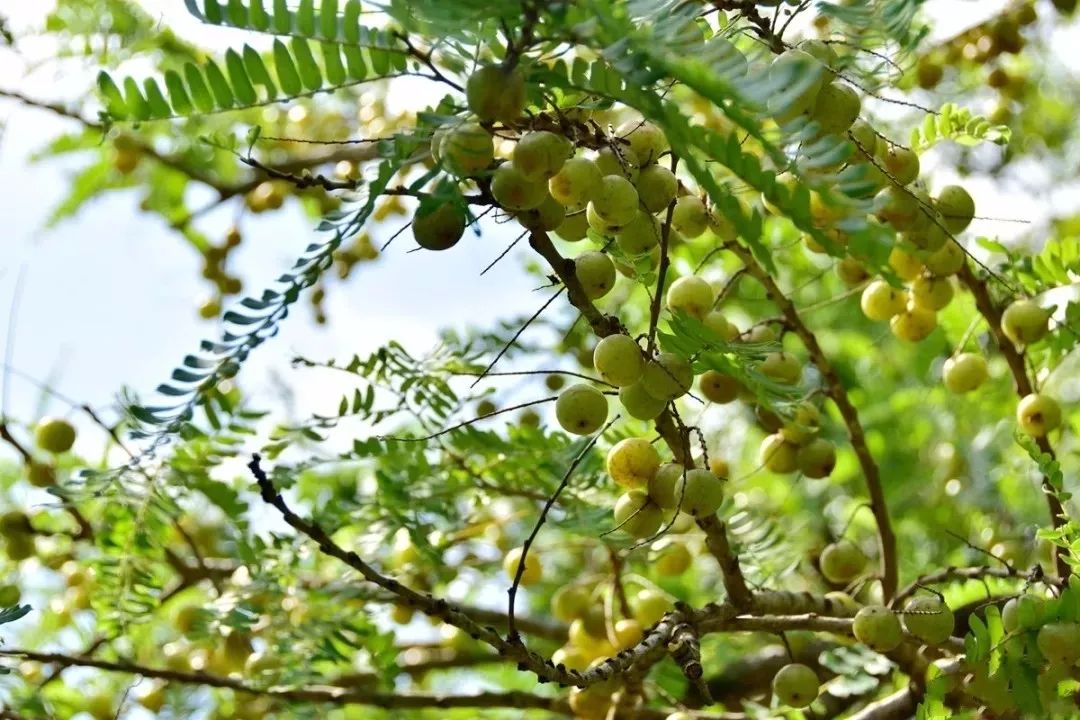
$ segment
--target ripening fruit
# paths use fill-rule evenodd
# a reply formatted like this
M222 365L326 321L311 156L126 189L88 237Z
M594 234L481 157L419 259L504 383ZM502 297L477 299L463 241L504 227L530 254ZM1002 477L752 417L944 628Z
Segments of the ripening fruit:
M809 111L814 107L819 92L823 86L832 76L815 57L799 49L788 49L774 59L769 69L769 80L778 91L769 98L768 109L778 123L786 123Z
M563 240L569 242L577 242L587 237L587 232L589 228L589 223L585 211L579 211L565 216L563 221L554 231L557 236Z
M576 157L567 160L553 177L548 181L548 190L552 197L562 204L568 207L579 208L584 206L592 197L594 191L600 184L602 177L600 170L591 159Z
M797 455L798 468L801 473L812 479L820 479L830 475L836 464L836 449L832 442L823 438L817 438L799 448Z
M638 209L638 198L637 191L630 181L620 175L608 175L602 179L589 205L603 219L613 224L624 225L634 219Z
M617 128L616 135L628 141L631 149L639 159L641 167L656 162L660 155L668 149L668 143L661 129L648 121L640 120L630 120L625 122Z
M519 140L513 152L512 162L525 177L531 180L548 180L557 174L572 152L572 147L567 139L548 131L538 131L525 134Z
M451 173L462 177L471 176L488 167L494 159L494 148L491 135L482 127L474 123L466 123L449 130L443 140L440 151L444 164Z
M1003 313L1001 319L1001 330L1016 346L1024 346L1034 343L1042 339L1049 332L1048 323L1050 312L1040 306L1034 300L1020 299L1010 304Z
M1022 431L1033 437L1043 437L1060 425L1061 421L1061 409L1057 402L1048 396L1037 393L1033 393L1022 398L1017 407L1017 421Z
M938 277L922 275L915 279L911 286L911 298L915 305L926 310L936 311L944 309L951 301L954 295L953 285L947 277Z
M715 299L715 295L711 286L705 279L697 276L686 276L677 279L671 284L666 296L666 304L668 309L673 312L684 312L700 320L704 318L711 308Z
M746 343L770 343L778 341L776 333L770 325L766 324L759 324L748 330L744 339Z
M544 182L537 180L531 180L524 176L518 168L512 163L502 163L492 174L490 186L491 194L503 209L514 211L520 211L536 208L548 197L547 188Z
M122 174L130 174L137 166L141 157L141 152L135 148L123 147L115 147L113 154L113 167Z
M809 402L804 401L797 405L789 420L779 430L780 434L790 443L801 446L809 442L819 431L822 421L821 413L816 406Z
M617 150L607 147L602 148L597 154L595 162L603 176L615 175L636 182L639 175L640 164L636 153L627 145L619 145Z
M946 276L956 274L964 265L966 258L966 254L959 242L948 240L939 249L933 252L924 259L924 264L929 272L937 276Z
M648 493L653 502L663 509L674 509L678 506L682 480L684 472L684 466L678 463L670 462L662 465L648 482Z
M708 470L721 479L727 479L730 475L730 467L728 462L721 458L713 457L709 459Z
M795 708L805 708L812 704L818 697L820 682L815 672L808 666L798 663L791 663L782 667L773 678L772 685L773 692L781 704Z
M561 225L565 218L565 207L553 199L550 195L546 195L540 205L534 209L517 213L515 217L524 228L535 231L553 231Z
M989 377L987 360L983 356L973 353L961 353L947 359L943 365L942 376L945 387L951 392L959 394L970 392L980 387Z
M541 564L534 551L525 556L524 566L520 582L522 586L534 585L540 581L542 574ZM503 570L511 581L515 578L523 555L523 548L519 547L509 551L503 559Z
M643 634L643 629L641 625L637 620L631 619L623 619L616 622L613 628L614 642L613 644L616 650L623 650L632 647L642 640Z
M821 63L827 67L834 67L837 63L838 58L834 50L827 44L820 40L810 39L802 41L798 45L798 49L803 51L815 58Z
M137 702L143 707L153 713L159 713L165 705L166 697L166 684L158 682L151 686L137 698Z
M18 604L21 598L21 591L18 585L9 584L0 586L0 608L5 608L12 607Z
M915 226L918 222L920 206L919 201L910 190L892 185L874 197L873 210L878 219L890 225L895 229L901 231L907 230Z
M763 440L759 448L758 464L775 473L792 473L798 468L798 447L786 441L782 435L777 433L768 436Z
M1036 640L1038 649L1051 665L1070 667L1080 660L1080 624L1073 622L1053 622L1045 625L1039 630Z
M854 288L861 284L870 278L870 274L862 264L853 258L846 257L836 264L836 272L842 283L849 288Z
M632 385L641 378L644 368L644 361L640 348L634 340L627 335L617 334L602 338L593 351L593 366L605 381L620 387Z
M888 320L904 311L907 305L907 292L893 287L883 280L874 280L862 292L860 303L863 312L870 320L883 321Z
M664 538L653 544L655 555L653 563L656 570L661 576L678 576L685 572L691 565L693 561L693 556L685 543Z
M915 256L899 247L894 247L891 251L888 260L890 267L896 272L897 276L906 281L911 281L916 279L922 274L924 267L922 262Z
M1045 602L1041 597L1029 594L1016 597L1006 602L1001 612L1002 622L1005 630L1010 633L1025 629L1031 629L1041 626Z
M649 252L658 247L661 235L661 227L656 217L644 211L639 209L633 219L617 232L616 241L620 249L628 255L634 256Z
M563 390L556 402L556 417L561 427L568 433L581 435L590 434L599 429L607 419L608 411L608 402L606 397L593 386L583 383L578 383Z
M723 481L708 470L697 468L687 470L683 481L681 511L697 518L709 516L715 513L721 506L723 499ZM675 496L677 501L679 494L680 488L676 487Z
M907 242L923 251L934 253L940 250L949 239L947 233L943 228L940 215L935 211L929 215L925 208L921 208L921 217L926 218L926 223L925 227L909 229L903 236Z
M702 200L696 196L684 195L677 200L672 213L672 228L687 238L693 239L703 234L708 227L709 215Z
M872 126L868 123L862 120L856 120L849 129L848 136L855 145L855 155L865 158L876 155L879 140L877 134Z
M693 371L689 362L675 353L663 352L646 364L642 381L643 388L655 398L666 402L682 396L688 392L693 383Z
M592 603L589 591L582 586L568 585L562 587L553 594L551 601L552 615L562 622L569 623L583 616Z
M900 621L894 612L881 605L869 605L864 607L855 615L852 628L857 640L878 652L888 652L899 646L903 638Z
M974 217L975 211L975 204L969 193L962 187L955 185L950 185L941 190L934 202L934 207L942 216L944 225L951 233L956 234L966 229Z
M854 580L865 570L867 563L867 557L855 543L847 539L841 539L834 543L831 543L824 548L820 557L820 567L822 574L830 583L844 585Z
M739 334L737 327L726 319L722 312L718 310L712 310L706 314L703 320L705 327L718 336L725 342L731 342L735 340Z
M37 425L35 431L35 441L38 447L48 452L56 454L64 453L71 449L76 438L76 432L74 426L67 421L59 418L44 418Z
M607 255L598 251L587 251L574 258L576 275L584 290L587 297L594 300L606 295L614 286L616 278L615 268L613 263Z
M640 420L652 420L659 416L663 411L668 401L654 397L645 389L643 381L639 381L633 384L620 388L619 393L620 400L625 410L630 416Z
M598 685L585 688L571 688L568 699L569 706L575 717L585 720L604 720L609 713L612 703L612 692L609 688Z
M802 366L798 359L792 354L781 351L767 354L760 364L758 369L762 374L778 383L790 385L799 383L802 378Z
M670 203L675 199L678 188L678 182L673 172L667 168L660 165L653 164L645 167L640 170L636 184L640 201L650 213L657 213L667 208Z
M929 336L937 326L936 316L934 312L910 305L905 311L893 317L890 322L890 329L897 338L910 342L918 342Z
M555 651L552 655L552 664L557 667L561 665L567 670L575 670L579 672L583 671L587 668L589 661L583 652L579 649L571 645L567 645Z
M846 84L834 83L829 83L823 86L818 94L813 108L810 113L810 117L820 125L823 133L830 134L842 133L850 128L859 115L861 108L861 102L855 90Z
M843 617L853 617L858 611L860 606L848 593L840 591L830 591L823 596L830 604L831 614Z
M606 456L606 470L616 483L628 488L645 488L661 467L659 455L653 444L644 438L626 438L613 445Z
M27 466L27 479L32 486L41 488L50 487L56 485L56 472L54 467L47 463L32 461Z
M919 157L913 150L896 145L892 145L882 154L881 161L882 165L892 178L902 185L908 185L919 177L920 166Z
M636 538L643 538L652 536L659 530L663 523L663 512L656 504L650 502L648 493L638 490L632 490L619 497L614 508L614 521L616 527Z
M480 68L471 74L466 83L466 99L470 110L477 115L480 120L489 122L496 121L510 123L516 120L523 112L526 102L525 79L519 66L508 71L501 67L488 65Z
M421 204L413 218L411 226L412 233L418 245L426 250L439 251L449 249L458 243L463 236L466 225L465 212L455 204L446 201L434 206Z
M699 385L700 392L709 402L724 404L734 401L737 397L742 387L740 383L732 377L723 373L713 370L708 370L700 376Z
M85 703L83 710L91 716L92 720L114 720L116 713L112 696L108 694L96 694L82 697Z
M955 622L953 613L937 596L920 596L911 599L906 603L903 618L903 624L907 632L915 636L928 645L938 645L948 639L953 633Z
M586 207L585 216L589 227L599 234L607 237L614 236L621 232L625 227L627 223L613 223L601 217L595 210L593 203L591 201Z
M657 591L649 589L642 589L636 596L633 605L633 614L643 627L651 627L661 620L665 614L671 610L673 606L671 601L664 595Z

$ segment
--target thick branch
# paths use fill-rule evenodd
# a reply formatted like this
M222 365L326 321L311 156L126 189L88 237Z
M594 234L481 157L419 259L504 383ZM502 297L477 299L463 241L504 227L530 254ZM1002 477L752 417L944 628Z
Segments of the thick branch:
M709 516L698 519L697 523L699 527L705 534L706 546L719 563L727 596L735 606L743 609L751 607L753 603L753 598L743 575L736 556L732 550L726 532L725 524L714 515Z

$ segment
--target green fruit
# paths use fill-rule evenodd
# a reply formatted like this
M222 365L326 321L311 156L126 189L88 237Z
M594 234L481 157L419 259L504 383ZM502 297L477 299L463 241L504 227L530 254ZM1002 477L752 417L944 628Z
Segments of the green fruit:
M862 292L860 303L861 308L866 317L872 320L881 321L888 320L904 311L907 305L907 293L891 286L885 280L874 280Z
M38 424L35 431L35 441L38 447L50 453L59 454L69 451L72 447L76 438L75 428L65 420L57 418L44 418Z
M946 229L953 234L961 232L968 227L975 215L975 205L973 200L965 189L956 185L951 185L942 189L934 203L934 207L942 216Z
M601 235L607 237L615 236L624 230L627 224L615 223L609 221L601 217L595 210L596 209L591 201L587 206L585 213L588 225L592 230Z
M524 556L524 567L520 580L520 586L534 585L539 582L542 576L542 568L535 550ZM506 575L511 581L515 578L522 560L523 548L519 547L509 551L503 559L503 568Z
M647 392L641 380L631 385L619 388L619 399L625 410L630 416L640 420L652 420L659 416L668 404L666 400L657 398Z
M706 314L711 309L715 299L715 294L710 284L705 280L697 276L687 276L676 279L669 288L666 297L666 304L668 309L673 312L684 312L700 320L704 318Z
M466 83L466 99L470 110L478 116L480 120L489 122L496 121L510 123L519 118L526 104L526 93L524 76L519 66L507 71L497 66L483 66L471 74Z
M16 585L9 584L0 586L0 607L5 608L12 607L18 604L21 598L21 589Z
M411 227L414 238L419 246L428 250L439 251L449 249L458 243L463 236L466 225L465 212L458 206L447 201L436 205L422 203L414 216Z
M834 134L841 133L849 129L857 118L861 109L861 102L855 90L847 85L836 83L830 83L823 86L816 97L815 105L810 113L810 117L819 124L823 133L828 134Z
M677 576L683 574L693 564L693 555L684 543L663 538L652 545L655 552L653 564L658 574L662 576Z
M651 499L661 508L670 510L678 507L684 471L684 466L678 463L670 462L662 465L648 482L648 493Z
M653 164L645 167L640 170L636 184L640 201L650 213L657 213L665 210L675 198L678 190L678 182L673 172L665 167Z
M552 596L551 605L552 613L557 620L568 623L583 616L585 611L591 604L590 593L583 586L563 586Z
M0 515L0 535L6 537L10 537L33 534L33 529L29 518L24 512L17 510L13 510Z
M917 226L921 206L918 198L908 189L891 185L874 197L873 208L874 215L881 221L890 225L898 231L904 231Z
M936 315L931 311L909 305L905 311L893 317L890 322L890 329L897 338L910 342L918 342L929 336L937 326Z
M798 49L789 49L777 56L773 61L769 69L769 81L775 92L769 97L768 110L778 123L787 123L808 112L814 107L819 92L832 75L822 67L820 61L808 53Z
M661 229L660 224L656 217L644 211L639 209L633 219L619 230L616 237L616 241L620 249L629 256L636 256L653 250L658 247L661 235Z
M687 471L683 480L682 501L680 510L696 518L706 517L714 514L721 506L724 494L723 481L708 470L695 468ZM678 487L675 494L678 499Z
M822 551L819 562L822 575L831 583L845 585L853 581L865 570L867 563L867 557L855 543L847 539L842 539L826 546Z
M1080 660L1080 623L1072 622L1055 622L1044 625L1039 631L1036 638L1036 643L1040 652L1051 665L1070 667Z
M443 140L440 151L444 164L451 173L461 177L472 176L485 169L494 161L494 148L491 135L482 127L473 123L466 123L449 130Z
M983 356L973 353L961 353L946 360L943 366L942 375L945 387L951 392L959 394L970 392L980 387L989 378L987 360Z
M614 287L616 276L614 264L606 254L598 251L587 251L574 258L576 277L581 284L587 297L594 300L604 296Z
M1001 613L1002 621L1005 631L1012 633L1021 630L1027 630L1039 627L1043 624L1043 615L1045 608L1045 603L1044 599L1035 595L1021 595L1006 602Z
M781 704L795 708L806 708L818 698L820 682L815 672L807 666L799 663L791 663L781 668L774 677L772 684L773 692Z
M615 526L635 538L643 538L652 536L659 530L663 522L663 515L661 509L656 505L650 502L647 493L639 490L632 490L620 496L614 508L614 518Z
M852 125L848 132L848 136L855 145L855 155L865 158L872 157L876 157L876 153L879 141L878 135L872 126L868 123L862 120L856 120Z
M641 167L656 162L660 155L667 150L669 146L662 130L652 123L642 120L631 120L625 122L618 127L616 131L617 136L629 142L629 146L639 160Z
M922 263L917 257L898 246L890 251L889 260L889 264L900 278L907 281L912 281L919 277L922 273L924 268Z
M767 354L760 364L758 369L762 374L780 384L792 385L800 383L802 376L802 365L794 355L781 351Z
M565 218L565 207L560 204L548 194L539 206L534 209L520 212L515 215L520 224L528 230L545 232L554 230L560 227Z
M833 443L823 438L816 438L798 449L797 455L798 469L805 476L814 479L820 479L830 475L836 464L836 450Z
M938 250L933 252L924 259L925 268L935 276L946 276L956 274L963 267L966 260L966 254L961 246L955 241L946 241Z
M5 551L10 561L17 563L30 558L36 553L36 545L35 538L31 535L23 534L6 536Z
M562 204L568 207L578 208L583 207L591 199L603 176L596 164L592 160L575 157L567 160L553 177L548 181L548 189L552 197Z
M521 137L514 149L512 163L528 180L547 180L555 176L561 169L572 153L573 148L567 139L546 130L526 134Z
M703 320L703 325L725 342L732 342L738 337L739 333L737 327L728 321L721 311L717 310L712 310L706 314Z
M906 604L903 619L904 626L907 631L929 645L938 645L951 637L956 623L952 612L939 598L930 596L920 596L911 599Z
M602 379L620 388L632 385L641 379L644 369L644 360L641 350L635 341L627 335L618 334L603 338L594 349L593 362Z
M646 487L659 470L660 464L659 454L651 442L644 438L626 438L613 445L606 457L606 470L615 482L624 487L632 489Z
M588 219L584 211L579 211L565 216L563 221L554 231L557 236L561 239L568 242L577 242L586 238L589 227Z
M684 195L677 200L672 213L672 228L685 237L691 239L696 238L703 234L708 227L709 221L709 216L703 201L696 196Z
M643 627L651 627L661 620L666 613L673 609L672 602L660 592L648 589L644 589L638 592L632 604L634 616Z
M926 310L935 311L941 310L948 306L954 295L953 285L947 277L938 277L922 275L915 279L911 286L911 299L915 305Z
M742 387L740 383L729 375L713 370L708 370L700 376L699 385L700 393L710 402L721 404L730 403L736 399Z
M31 461L27 466L27 478L30 484L40 488L51 487L56 485L56 472L53 466L49 464L35 461Z
M1022 299L1013 302L1004 311L1001 318L1001 330L1016 346L1024 346L1037 342L1047 335L1049 331L1048 323L1050 312L1043 308L1034 300Z
M618 225L625 225L635 218L638 210L638 198L637 191L632 183L624 177L617 175L608 175L602 179L589 205L599 217L610 223Z
M902 185L908 185L919 177L920 166L919 157L913 150L895 145L890 147L883 154L881 158L881 164L893 179Z
M1032 393L1022 398L1018 405L1016 413L1018 424L1023 432L1033 437L1043 437L1060 425L1062 417L1060 407L1057 402L1048 396L1036 393Z
M548 196L546 184L542 181L531 180L524 176L513 163L503 163L492 174L490 186L491 194L501 207L507 210L516 211L528 210L539 207Z
M666 402L685 395L693 384L693 372L690 363L679 355L668 352L664 352L646 364L642 381L644 389L655 398Z
M759 447L758 464L775 473L781 474L795 472L798 467L798 447L784 439L782 435L778 433L766 436Z
M899 646L903 638L901 624L896 614L884 606L876 605L869 605L861 609L855 616L852 627L856 639L877 652L889 652Z
M830 68L834 67L837 62L837 56L834 50L827 44L820 40L810 39L802 41L798 45L798 49L808 54L816 59L824 66Z
M556 418L562 428L569 433L581 435L591 434L599 429L607 419L608 411L608 400L601 392L591 385L580 383L569 387L560 394L556 402Z
M849 288L854 288L861 284L870 278L870 274L862 264L853 258L846 257L837 263L836 268L837 275L845 286Z
M614 175L636 182L639 175L640 164L637 155L629 146L620 144L616 151L610 147L603 147L597 154L595 162L603 177Z

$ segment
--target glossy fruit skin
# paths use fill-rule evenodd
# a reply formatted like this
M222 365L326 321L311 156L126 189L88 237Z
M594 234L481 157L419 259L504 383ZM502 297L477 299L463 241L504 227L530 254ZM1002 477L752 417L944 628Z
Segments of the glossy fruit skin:
M903 618L903 623L906 630L928 645L938 645L951 637L956 623L952 611L935 596L919 596L911 599L906 603Z
M533 585L539 582L542 576L542 570L540 562L534 550L525 556L524 567L520 581L521 586ZM523 553L523 548L518 547L509 551L504 558L503 563L504 572L511 581L515 578Z
M684 466L678 463L670 462L661 465L656 473L649 480L647 485L648 493L653 502L663 509L676 509L679 505L680 494L682 490L681 485L684 473Z
M582 586L567 585L556 591L552 597L551 603L552 613L554 617L562 622L569 623L576 619L580 618L591 603L590 593Z
M965 189L955 184L942 189L934 203L935 208L941 213L945 227L953 234L961 232L970 224L975 214L975 203Z
M915 152L907 148L899 146L890 146L882 156L882 164L895 181L906 186L918 178L920 167L919 157Z
M836 449L833 443L823 438L816 438L798 449L797 455L798 469L805 476L814 479L821 479L829 476L835 467L836 461Z
M568 670L584 671L588 665L588 660L581 650L571 645L567 645L555 651L552 655L552 663L557 667L561 665Z
M714 370L709 370L702 374L699 380L699 388L704 398L710 402L721 404L730 403L736 399L742 387L740 383L732 377Z
M466 83L466 99L470 110L482 120L509 123L517 119L523 111L526 103L525 80L520 68L516 67L508 72L497 66L483 66L471 74Z
M618 149L614 150L610 147L604 147L597 154L594 160L603 176L613 175L625 178L635 183L640 173L640 164L636 153L626 145L618 145Z
M616 223L608 221L599 215L596 211L593 203L589 202L586 208L585 215L589 227L597 233L607 237L614 236L622 232L629 223Z
M652 251L658 247L661 236L661 226L656 217L644 211L639 209L633 219L618 231L616 239L619 248L628 255L635 256Z
M1016 346L1024 346L1037 342L1049 333L1048 322L1050 313L1033 300L1021 299L1010 304L1003 313L1001 319L1001 330Z
M821 553L819 563L822 574L830 583L841 585L849 583L858 577L865 569L868 561L866 556L855 543L847 539L841 539L826 546Z
M709 215L702 200L696 196L685 195L678 199L672 212L672 228L687 238L693 239L703 234L708 227Z
M889 264L901 279L907 281L912 281L919 277L923 273L924 267L921 261L913 255L898 247L894 247L890 253L889 260Z
M638 621L633 619L621 619L614 624L613 631L615 641L613 644L616 650L623 650L634 646L642 639L643 633L643 629Z
M658 160L659 156L668 149L667 141L662 130L650 122L641 120L630 120L625 122L617 128L616 135L628 141L630 148L640 161L641 166L645 166Z
M811 110L814 106L819 92L831 76L821 65L820 61L808 53L795 49L789 49L777 56L773 61L769 69L769 79L778 89L783 88L782 92L770 98L768 109L778 123L786 123Z
M577 157L568 159L554 176L548 180L548 189L551 195L559 202L568 207L580 208L590 201L602 178L600 170L591 159Z
M853 258L846 257L839 262L836 266L836 272L842 283L849 288L854 288L869 279L870 275L863 265Z
M666 400L656 398L645 390L642 380L631 385L620 388L619 397L624 408L630 416L640 420L653 420L662 413L667 404Z
M57 481L55 468L51 465L43 462L31 461L27 466L27 479L32 486L42 488L55 486Z
M706 328L715 334L725 342L733 342L738 336L739 332L736 326L727 320L723 313L718 310L712 310L706 314L702 321Z
M937 326L936 315L931 311L909 305L905 311L893 317L890 322L890 329L897 338L910 342L918 342L929 336Z
M586 238L589 227L588 220L585 211L581 211L565 216L563 221L553 232L561 239L568 242L577 242Z
M565 219L566 209L549 195L546 196L539 206L531 210L516 213L515 217L522 226L531 231L538 231L549 232L557 229Z
M632 385L641 379L644 369L644 360L641 350L635 341L627 335L617 334L602 338L593 351L593 365L603 380L621 388Z
M563 390L556 402L556 417L561 427L568 433L582 435L590 434L597 431L606 422L608 414L608 402L606 397L593 386L583 383L578 383Z
M443 162L448 170L459 177L466 177L474 175L488 167L494 160L494 149L491 136L482 126L472 123L465 123L448 131L441 144L440 151Z
M678 182L674 174L668 168L654 164L645 167L640 170L636 184L641 202L650 213L657 213L665 210L675 198L678 190Z
M758 459L758 464L775 473L781 474L794 472L798 467L798 448L793 444L786 441L781 434L777 433L768 436L763 440L759 448Z
M989 377L988 365L986 360L983 356L973 353L962 353L946 360L943 366L942 374L944 386L951 392L959 394L971 392L979 388Z
M1045 625L1040 629L1036 638L1036 644L1041 654L1053 665L1070 667L1080 660L1080 623L1072 622L1053 622Z
M419 246L427 250L438 251L449 249L458 243L464 234L466 223L465 213L461 208L452 203L443 202L434 207L421 206L414 217L411 227L414 238Z
M794 355L781 351L767 354L759 366L759 371L766 376L779 383L790 385L798 384L802 378L802 365Z
M692 385L693 379L693 372L690 363L680 356L673 353L665 352L659 354L656 358L647 362L642 380L643 388L651 395L659 400L670 401L687 393Z
M670 600L659 592L649 589L639 591L633 604L633 611L635 618L640 622L642 626L647 628L656 624L673 606Z
M922 275L914 280L911 287L911 300L917 307L932 311L939 311L948 306L955 295L951 281L946 277L937 277Z
M513 163L502 163L491 176L490 190L492 195L502 208L512 211L520 211L533 209L539 207L548 196L546 184L541 181L531 180L523 175Z
M651 503L647 493L639 490L632 490L619 497L614 508L614 522L616 527L635 538L645 538L653 535L661 528L663 521L663 515L661 510L656 504Z
M818 697L820 686L820 682L815 672L809 667L803 664L791 663L781 668L774 677L772 683L773 692L782 704L794 708L804 708L812 704Z
M724 489L723 482L708 470L697 468L687 470L685 477L682 501L680 510L696 518L700 518L712 515L719 509L723 501Z
M857 640L878 652L888 652L899 646L902 641L903 637L900 621L895 613L883 606L877 605L869 605L864 607L855 615L852 628Z
M513 153L512 162L525 177L532 180L548 180L559 172L573 151L568 140L549 131L538 131L523 135L519 140Z
M855 90L846 84L831 82L823 86L816 98L814 106L809 116L821 126L821 132L828 134L836 134L841 133L849 129L858 117L861 109L861 101Z
M1022 431L1033 437L1043 437L1060 425L1062 417L1060 406L1052 397L1038 393L1033 393L1022 398L1018 405L1016 413L1018 423Z
M668 538L664 538L654 544L656 555L653 564L657 572L663 576L677 576L683 574L692 565L693 557L685 543L674 541L664 542Z
M1045 603L1044 599L1035 595L1021 595L1006 602L1001 611L1002 622L1006 632L1015 632L1019 630L1032 629L1042 626L1042 619Z
M860 302L861 308L866 317L872 320L879 321L889 320L905 310L907 303L906 292L893 287L883 280L874 280L863 291Z
M59 454L69 451L73 446L76 436L75 427L65 420L58 418L44 418L37 425L35 429L35 442L38 447L50 453Z
M956 242L948 239L942 246L924 259L926 269L935 276L946 276L956 274L964 265L966 261L966 255L962 247Z
M638 209L638 197L637 190L630 181L620 175L609 175L602 178L590 204L596 214L606 221L620 226L628 223L636 216Z
M574 258L575 272L588 298L594 300L604 296L614 287L616 276L614 264L607 255L598 251L587 251Z
M660 457L654 445L645 438L626 438L613 445L606 456L606 470L615 482L624 487L633 489L646 487L651 479L655 476L660 467Z
M711 308L715 299L715 295L710 284L701 277L691 275L676 279L669 288L666 297L666 305L671 312L684 312L698 319L702 319Z

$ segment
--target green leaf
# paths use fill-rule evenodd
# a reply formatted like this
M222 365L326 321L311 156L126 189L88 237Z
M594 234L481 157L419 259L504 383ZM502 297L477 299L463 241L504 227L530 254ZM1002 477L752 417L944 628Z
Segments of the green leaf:
M126 103L120 90L108 73L101 71L97 77L97 85L105 105L106 110L114 119L121 120L127 118L130 114Z
M147 103L152 117L155 118L166 118L173 114L169 104L157 83L152 78L146 78L143 84Z
M263 0L248 0L249 18L250 27L260 31L266 31L270 26L270 18L263 5Z
M315 23L314 0L301 0L296 11L296 25L298 33L307 37L311 37L315 35Z
M217 108L224 109L231 108L235 103L235 98L227 80L221 70L212 60L208 60L205 67L205 72L209 85L217 104Z
M322 0L320 12L320 32L323 38L333 41L337 38L338 32L338 14L337 0Z
M257 95L245 69L244 62L241 56L234 50L230 48L226 53L226 66L233 90L240 104L246 106L255 104L258 100Z
M343 52L345 57L348 76L354 80L363 80L367 78L367 70L363 56L363 52L360 48L352 46L343 46Z
M343 85L347 81L348 77L344 66L341 59L338 45L333 43L320 43L320 49L327 80L330 85L335 86Z
M124 88L125 104L133 118L140 120L145 120L151 118L151 112L149 104L143 97L138 85L133 78L127 77L124 81Z
M299 75L287 48L280 40L275 40L273 46L274 63L278 81L285 93L290 96L299 95L303 89Z
M343 36L345 42L354 44L359 41L359 31L360 29L359 20L361 12L361 5L360 0L347 0L344 10L344 15L342 24Z
M323 81L320 69L312 53L311 48L306 40L294 37L291 41L292 52L295 57L301 79L305 87L311 91L317 91L322 87Z
M245 68L249 77L255 85L261 85L265 90L266 96L269 100L277 97L278 93L276 86L260 55L254 49L246 44L243 49L243 59Z
M204 113L208 113L214 111L214 100L198 67L194 64L189 62L184 65L184 76L190 91L194 104L199 111Z
M218 0L204 0L204 16L206 22L214 24L221 24L223 20L223 12Z
M186 88L182 79L176 71L170 69L165 72L164 79L173 111L176 115L186 115L191 113L194 109Z
M287 0L274 0L273 15L274 30L277 34L288 35L292 30L292 15L288 7Z

